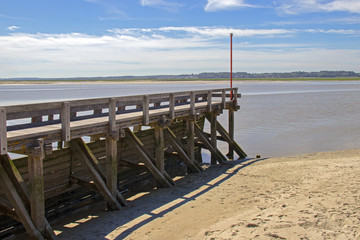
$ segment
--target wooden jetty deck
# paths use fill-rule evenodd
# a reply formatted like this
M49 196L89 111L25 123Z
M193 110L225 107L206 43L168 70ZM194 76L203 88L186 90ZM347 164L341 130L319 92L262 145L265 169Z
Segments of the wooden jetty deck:
M73 204L75 200L94 193L106 200L109 209L118 210L127 205L124 194L132 188L135 180L140 181L151 178L155 180L158 187L171 187L174 183L172 176L167 169L171 158L179 159L186 163L189 172L201 172L201 149L206 147L211 153L211 164L222 163L234 158L234 151L240 159L247 156L234 140L234 112L240 109L237 100L239 96L237 88L219 89L107 98L45 103L0 107L0 220L4 234L15 228L16 223L24 228L29 236L34 239L55 239L56 237L47 218L59 211L69 202ZM217 120L217 116L223 113L224 109L228 110L229 128L227 131ZM217 147L217 140L227 141L230 151L224 156ZM210 122L210 134L203 131L205 118ZM11 160L11 153L23 154L27 156ZM84 142L84 136L91 140Z

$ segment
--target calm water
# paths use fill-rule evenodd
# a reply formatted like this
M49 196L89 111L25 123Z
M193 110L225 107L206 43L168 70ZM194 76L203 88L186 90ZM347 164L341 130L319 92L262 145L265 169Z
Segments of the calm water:
M243 97L239 100L241 108L235 115L236 140L248 155L253 158L258 153L263 157L284 156L323 151L339 150L353 148L360 148L360 82L251 82L236 82L233 87L238 87ZM0 85L0 105L10 105L39 102L55 101L69 99L94 98L133 95L164 92L207 89L228 87L227 83L190 83L186 82L182 84L173 83L149 84L71 85ZM228 126L226 110L220 119L224 126ZM223 151L225 146L221 145Z

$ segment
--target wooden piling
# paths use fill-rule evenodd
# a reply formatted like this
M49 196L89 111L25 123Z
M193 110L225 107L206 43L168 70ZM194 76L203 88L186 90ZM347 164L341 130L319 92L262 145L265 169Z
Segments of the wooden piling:
M28 157L28 169L29 177L30 199L30 205L31 217L34 224L37 229L41 235L45 236L46 229L45 218L45 206L44 189L43 166L43 160L45 156L43 145L44 143L43 139L39 139L38 142L38 146L37 146L30 150Z

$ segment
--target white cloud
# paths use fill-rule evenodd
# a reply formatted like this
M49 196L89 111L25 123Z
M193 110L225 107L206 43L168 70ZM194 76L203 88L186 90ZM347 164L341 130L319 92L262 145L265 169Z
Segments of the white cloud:
M21 27L15 26L10 26L6 28L11 31L15 31Z
M176 10L178 8L182 6L183 5L178 3L171 1L173 2L162 0L141 0L140 3L143 6L155 7L170 11Z
M193 36L207 38L224 38L229 37L230 33L233 33L235 37L246 37L259 36L266 37L279 36L294 33L294 30L278 29L240 29L232 28L210 27L163 27L159 28L155 28L139 29L135 28L123 29L111 29L107 31L118 34L125 34L137 36L150 35L166 35L166 33L170 34L175 34L175 36L186 37Z
M255 45L252 40L241 38L246 37L285 37L307 31L316 34L320 33L327 34L356 34L356 31L339 29L327 30L248 29L240 29L205 27L164 27L162 28L151 28L111 29L107 35L99 36L78 33L60 34L32 34L16 33L0 37L0 77L73 77L131 75L166 74L195 73L209 71L227 71L229 54L229 33L233 32L235 37L234 54L234 71L262 72L267 71L290 71L301 70L342 69L359 71L360 49L324 49L310 48L313 46L294 42L290 44L286 41L258 41Z
M284 12L288 14L297 14L309 12L333 12L338 11L354 13L360 13L360 0L334 0L330 1L316 0L304 0L300 1L296 0L286 0L281 2L279 9Z
M249 7L253 7L255 6L245 3L245 0L208 0L206 5L205 7L205 11L211 12L215 11L226 10L232 10L238 8Z

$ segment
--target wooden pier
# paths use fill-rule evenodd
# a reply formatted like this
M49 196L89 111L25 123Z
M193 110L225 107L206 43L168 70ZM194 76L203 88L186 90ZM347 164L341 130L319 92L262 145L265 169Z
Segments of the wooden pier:
M86 200L97 196L106 200L109 209L118 210L126 206L125 196L145 182L154 184L158 187L170 187L175 184L173 180L174 173L168 171L171 159L186 163L188 173L202 172L201 148L205 148L211 152L211 164L224 163L230 159L234 159L234 151L240 159L247 156L234 140L234 112L240 109L237 100L240 96L237 88L227 88L196 91L167 93L108 98L80 100L0 107L0 221L1 225L0 238L19 228L24 228L29 236L34 239L56 239L48 219L68 209L83 205ZM228 110L228 131L219 123L216 117ZM217 147L217 140L228 142L229 152L225 156ZM204 132L204 119L210 122L210 133ZM24 154L24 157L11 159L11 153ZM77 199L83 199L80 204Z

